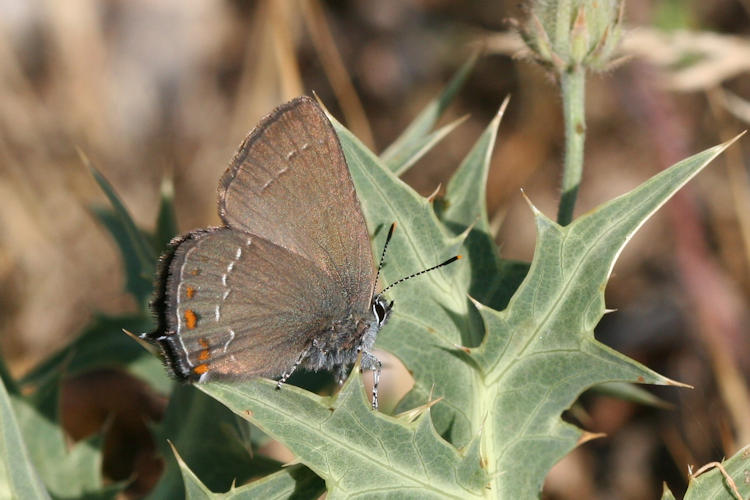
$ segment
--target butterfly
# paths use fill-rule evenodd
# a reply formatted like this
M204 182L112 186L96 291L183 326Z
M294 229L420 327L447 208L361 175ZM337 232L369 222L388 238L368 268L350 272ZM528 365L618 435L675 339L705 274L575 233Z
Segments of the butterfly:
M341 384L349 368L361 354L361 369L374 371L372 406L378 408L378 385L382 364L372 352L376 337L391 315L394 304L375 291L378 276L395 224L389 230L379 268L375 268L367 227L339 139L324 112L312 98L302 96L276 108L245 138L218 185L218 210L223 226L195 230L174 239L161 259L156 294L152 304L158 323L157 329L143 337L159 345L169 370L179 380L202 383L212 380L241 380L256 377L278 378L278 389L297 368L333 371ZM460 258L455 256L434 269Z

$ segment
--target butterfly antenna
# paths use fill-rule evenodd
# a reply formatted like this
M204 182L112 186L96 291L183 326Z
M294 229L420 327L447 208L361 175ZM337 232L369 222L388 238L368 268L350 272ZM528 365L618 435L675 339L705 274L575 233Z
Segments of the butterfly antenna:
M383 266L386 253L388 246L396 226L396 222L393 222L390 228L384 245L379 264L377 270L376 279L375 277L373 288L372 295L375 296L375 291L380 273Z
M462 258L462 255L457 255L439 264L429 268L413 274L402 278L393 283L384 289L381 294L385 293L386 291L403 282L410 279L429 272L452 263Z

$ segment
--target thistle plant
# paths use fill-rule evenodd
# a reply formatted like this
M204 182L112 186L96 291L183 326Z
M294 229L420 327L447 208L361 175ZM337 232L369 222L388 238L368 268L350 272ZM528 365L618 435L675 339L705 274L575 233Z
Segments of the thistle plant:
M102 443L98 435L66 449L56 409L60 378L115 367L143 381L155 392L169 398L166 416L152 429L167 468L149 498L315 498L326 492L329 499L356 497L517 499L538 497L548 469L592 435L560 418L584 390L601 383L618 382L681 385L598 342L592 332L605 311L604 289L619 253L638 228L667 200L731 144L717 145L675 164L634 189L571 220L583 160L585 71L606 69L619 33L623 6L618 2L534 2L523 32L537 59L560 79L567 129L563 198L557 223L528 203L536 223L537 243L531 264L501 259L490 230L485 200L487 174L506 101L453 174L440 205L417 193L398 178L456 125L432 129L470 70L472 60L383 155L374 154L332 116L372 236L379 235L395 220L398 224L383 274L385 284L460 252L461 262L395 288L391 297L398 305L375 345L397 356L414 377L414 387L391 412L373 411L356 368L340 390L325 396L290 384L277 392L275 381L258 379L238 384L210 383L195 388L170 381L159 359L121 331L144 332L154 328L146 305L156 258L176 229L170 188L165 188L155 231L150 234L136 227L112 186L93 169L94 175L113 206L94 212L122 250L127 290L141 306L135 314L117 317L99 316L75 341L16 382L2 368L0 390L0 496L14 498L114 498L127 484L104 484L99 472ZM716 468L692 480L686 498L733 498L750 495L750 483L744 480L750 451L748 446ZM283 443L296 457L287 467L256 452L269 438ZM378 255L383 238L373 237L373 254Z
M624 0L538 0L527 3L528 18L519 31L531 53L534 60L550 71L560 86L562 96L565 131L565 154L561 186L561 197L557 219L558 224L565 225L572 221L575 204L582 176L586 126L585 117L585 80L587 72L605 71L612 66L614 54L621 36Z

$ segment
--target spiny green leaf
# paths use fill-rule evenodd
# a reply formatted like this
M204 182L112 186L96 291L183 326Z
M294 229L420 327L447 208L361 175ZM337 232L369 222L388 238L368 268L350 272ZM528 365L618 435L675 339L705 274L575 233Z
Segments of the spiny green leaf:
M212 383L200 388L222 402L239 415L243 416L283 443L306 465L327 481L328 498L347 498L358 495L374 494L426 498L464 498L480 497L487 477L480 472L478 442L474 443L461 453L438 436L431 424L428 411L411 423L372 410L365 396L359 372L355 369L336 398L322 397L292 386L286 386L277 392L274 381L256 380L241 384Z
M325 482L306 467L296 465L288 467L243 486L229 491L231 498L252 500L258 498L273 500L302 500L318 498L325 492Z
M666 409L672 409L673 405L656 396L652 393L636 385L620 382L609 382L593 386L591 391L603 395L608 396L625 401L629 401L640 405L651 406Z
M503 313L477 303L486 334L477 333L468 313L451 292L466 292L466 279L454 280L452 289L448 289L433 276L431 286L403 299L397 295L393 322L381 332L378 344L396 354L414 374L415 386L408 403L415 404L414 395L425 397L434 386L435 395L445 397L435 408L435 424L454 444L463 445L481 431L494 494L501 498L537 496L548 469L577 443L583 433L560 419L560 415L584 389L605 381L632 381L666 384L673 382L593 340L593 328L604 312L603 289L617 255L636 229L666 200L728 145L724 144L685 160L625 195L597 209L563 229L536 211L539 237L531 270ZM434 246L451 242L424 207L425 203L380 166L377 159L344 129L335 123L369 224L386 225L388 216L397 219L411 245L394 247L388 262L417 261L433 251ZM485 340L469 355L445 344L475 345L476 338ZM434 328L429 321L450 310L453 322L441 318L441 326ZM465 224L472 210L461 207L454 218ZM472 157L487 157L487 141L481 141ZM473 275L475 281L495 274ZM387 282L395 274L386 272ZM437 336L444 345L434 343ZM441 417L440 409L449 408ZM434 299L426 302L432 291Z
M217 494L208 489L190 469L173 446L173 451L181 472L185 488L185 495L188 500L210 499L215 498L239 500L261 498L265 500L303 500L317 498L326 491L322 480L308 469L302 466L291 466L265 476L246 485L238 487L233 486L227 493Z
M470 231L464 243L464 250L467 254L471 270L469 295L486 305L498 309L504 308L528 271L528 264L500 259L491 235L486 206L486 184L498 128L510 99L506 97L496 116L476 142L448 183L445 196L437 201L435 206L436 212L441 221L456 235Z
M280 463L261 456L254 456L251 446L243 437L247 435L242 428L249 425L221 404L191 386L176 385L163 421L155 428L156 442L167 462L167 467L158 484L150 493L149 499L174 498L180 495L183 490L180 470L167 441L176 449L211 491L227 491L235 481L240 484L252 477L268 474L279 470Z
M480 325L469 316L470 306L467 298L472 262L469 258L403 283L388 292L395 304L390 321L378 335L377 345L396 355L413 373L415 385L408 398L409 405L424 404L430 396L444 399L432 409L432 418L439 433L457 446L465 446L476 434L480 420L470 388L476 384L477 371L455 350L455 345L478 345L482 339ZM392 283L403 277L432 266L457 253L466 253L462 247L463 237L453 235L437 218L429 201L419 195L387 169L382 162L336 120L331 118L340 140L371 234L375 234L372 250L376 256L382 248L383 238L379 231L398 221L382 274L384 284Z
M446 187L446 194L440 207L439 214L442 221L459 225L462 231L467 228L473 227L485 232L489 232L489 223L486 206L486 181L500 123L509 103L509 97L505 98L496 115L459 166Z
M401 358L414 374L416 395L425 397L434 386L434 397L444 397L435 407L433 418L441 432L459 447L473 442L481 436L483 459L488 468L492 494L500 498L537 496L546 473L582 436L581 431L561 420L560 415L584 389L600 382L622 380L670 384L669 380L594 341L593 328L603 312L603 287L620 249L636 229L683 184L722 150L720 146L686 161L564 229L536 212L539 240L531 269L506 310L501 313L476 302L484 331L478 331L465 301L469 277L466 269L436 271L419 283L408 282L392 292L397 305L391 322L381 333L378 343ZM427 201L405 186L344 128L334 120L370 230L375 234L395 220L399 222L400 238L395 237L383 279L387 283L444 259L440 249L454 249L462 243L436 218ZM327 460L318 456L319 450L300 443L300 439L314 443L313 430L301 433L297 419L271 430L268 423L280 409L264 407L269 413L259 416L253 408L255 422L286 444L305 462L328 481L329 490L340 486L331 483ZM323 420L325 414L318 399L306 405L290 402L286 415L305 415L304 421ZM366 426L358 419L358 426L372 429L371 439L387 439L375 421ZM257 402L274 401L268 405L277 407L279 398L269 388L264 397L256 396ZM469 355L454 345L475 345L482 344ZM226 394L216 395L216 384L211 392L230 406ZM389 478L403 486L406 478ZM381 246L374 240L375 252ZM347 438L356 439L350 430Z
M50 499L49 495L36 470L31 460L30 454L25 443L9 396L2 381L0 379L0 431L2 435L0 442L0 496L5 498L40 499Z
M455 127L459 122L457 121L434 132L430 133L440 117L462 86L471 72L480 54L475 52L460 68L449 83L436 98L432 100L395 141L381 153L381 159L388 168L397 175L401 175Z
M731 478L736 488L736 493L730 485L727 479L720 469L716 467L695 477L691 478L684 500L738 500L737 492L742 499L750 498L750 445L747 445L730 458L721 462L721 466L726 474ZM675 498L665 485L665 492L661 499Z
M414 140L403 144L401 150L397 155L385 160L388 167L397 175L401 175L409 169L427 153L433 149L435 145L439 142L465 121L467 117L462 117L436 130Z
M481 346L471 352L470 358L482 373L482 385L478 386L480 404L485 411L484 448L494 490L500 498L523 498L538 495L545 475L551 466L576 445L583 433L560 419L560 415L584 389L603 382L622 381L658 384L675 383L594 340L593 329L604 313L604 287L617 257L625 244L639 227L682 186L729 145L724 144L702 152L671 167L630 192L597 208L565 227L560 226L534 209L539 237L529 273L505 310L500 313L476 302L487 332Z
M211 492L190 469L185 463L174 446L170 443L175 460L179 467L184 486L184 495L187 500L199 500L225 497L225 495L221 495ZM172 494L177 495L176 490Z
M662 500L676 500L673 494L666 484L667 483L663 483L663 493L661 499Z

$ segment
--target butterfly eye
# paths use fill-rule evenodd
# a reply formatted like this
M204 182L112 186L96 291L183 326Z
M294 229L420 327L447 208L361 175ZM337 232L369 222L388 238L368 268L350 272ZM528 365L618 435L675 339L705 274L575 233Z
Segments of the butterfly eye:
M377 322L378 328L382 327L387 320L390 314L393 304L392 300L389 304L382 297L378 295L373 301L372 306L373 315L374 315Z
M379 325L380 324L381 324L383 319L385 315L385 310L383 306L378 302L376 302L373 306L373 311Z

